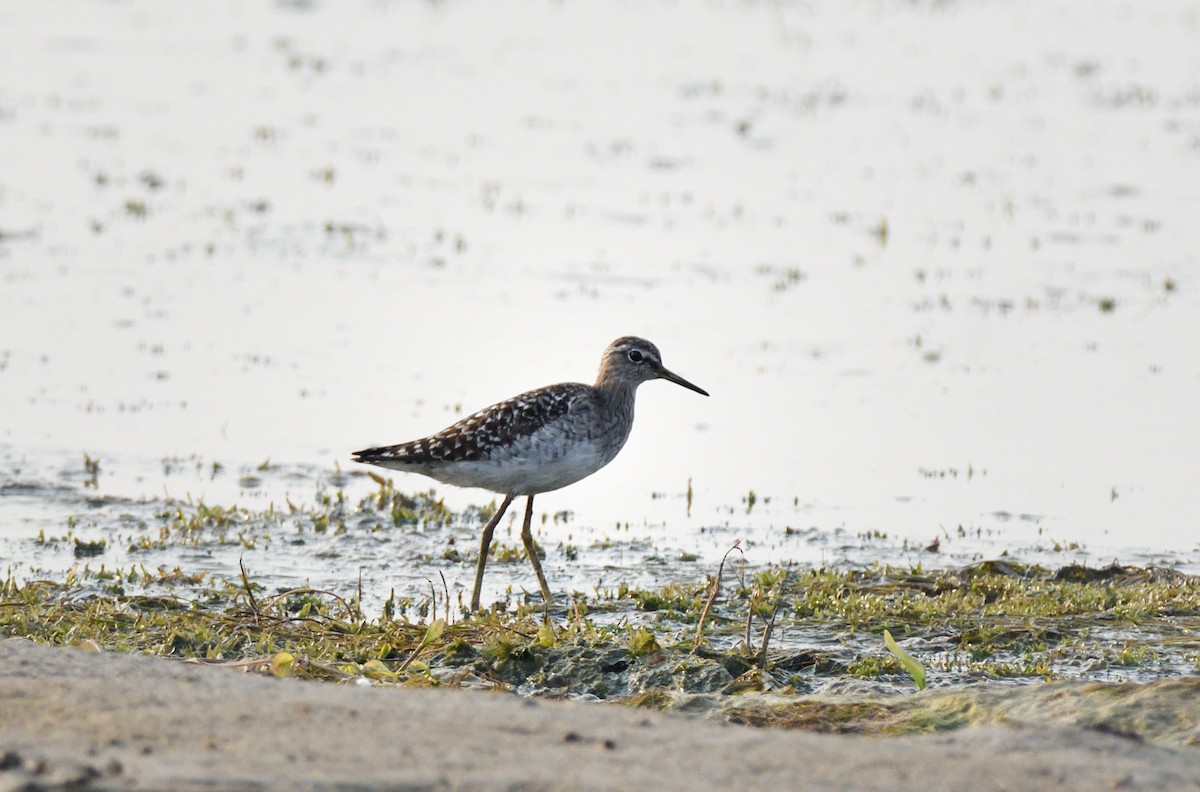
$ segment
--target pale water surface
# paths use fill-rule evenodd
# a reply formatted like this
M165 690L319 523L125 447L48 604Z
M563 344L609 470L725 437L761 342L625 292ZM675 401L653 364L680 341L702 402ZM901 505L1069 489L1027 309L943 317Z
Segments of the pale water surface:
M917 549L941 537L941 564L1004 553L1049 563L1167 563L1200 572L1200 9L1192 2L376 2L98 2L0 3L0 560L19 576L75 563L68 546L37 547L30 537L74 530L88 538L150 527L169 498L253 506L309 501L342 485L353 501L375 486L362 475L337 478L355 448L415 438L518 391L561 380L592 380L601 349L617 335L642 334L660 345L668 366L712 392L709 400L663 382L642 387L633 437L613 465L582 483L536 500L541 513L574 512L568 526L545 525L543 543L577 543L581 559L547 558L555 584L659 578L651 559L694 553L696 580L740 537L750 564L931 560ZM399 536L319 557L313 545L245 551L259 575L343 581L359 568L379 587L426 584L433 572L404 563L425 538ZM487 493L438 488L455 509L492 499ZM161 561L230 569L230 554ZM100 462L95 488L85 488L84 453ZM455 586L470 585L471 567L444 566ZM496 589L525 574L523 565L493 575ZM98 564L130 561L116 541ZM398 476L398 488L427 488L420 476Z

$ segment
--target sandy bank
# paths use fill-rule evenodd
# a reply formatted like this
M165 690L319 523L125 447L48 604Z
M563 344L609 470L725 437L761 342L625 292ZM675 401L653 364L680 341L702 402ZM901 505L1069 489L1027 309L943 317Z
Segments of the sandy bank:
M178 662L42 646L11 639L0 641L0 790L35 789L379 789L402 790L497 789L515 790L588 789L724 790L735 789L957 790L1046 789L1200 789L1200 752L1152 746L1093 730L990 726L937 736L895 738L843 737L738 727L611 706L522 700L505 695L442 690L375 689L274 679Z

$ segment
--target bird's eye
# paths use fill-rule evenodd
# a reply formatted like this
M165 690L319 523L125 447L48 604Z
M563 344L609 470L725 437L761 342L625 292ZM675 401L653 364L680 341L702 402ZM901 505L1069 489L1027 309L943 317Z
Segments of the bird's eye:
M644 354L640 350L634 349L628 352L627 356L630 361L635 363L642 362L644 358Z

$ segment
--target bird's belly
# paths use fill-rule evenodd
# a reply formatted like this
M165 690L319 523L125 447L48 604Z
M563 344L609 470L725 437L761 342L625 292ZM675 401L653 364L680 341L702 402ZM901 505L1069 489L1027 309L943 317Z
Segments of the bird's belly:
M559 489L587 477L607 464L615 455L599 445L588 442L577 442L558 452L548 454L515 447L504 453L497 453L491 459L450 463L433 470L421 471L440 481L458 486L483 488L494 492L518 495L531 495Z

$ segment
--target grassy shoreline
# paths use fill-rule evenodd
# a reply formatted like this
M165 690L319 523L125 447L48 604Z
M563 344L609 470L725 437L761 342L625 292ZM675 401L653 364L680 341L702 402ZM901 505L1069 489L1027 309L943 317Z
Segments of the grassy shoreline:
M715 568L702 580L677 580L655 587L619 586L559 595L547 623L540 601L509 592L489 613L471 614L443 588L420 596L389 596L375 612L364 612L361 588L350 596L308 587L280 590L243 567L229 580L201 571L133 564L114 568L101 563L108 538L86 540L68 535L37 539L45 543L74 542L75 567L64 575L31 581L0 580L0 636L219 664L277 676L386 685L491 689L537 697L611 700L762 725L871 733L936 730L994 717L1004 706L978 704L978 697L1003 689L1057 683L1177 682L1200 672L1200 578L1158 567L1068 565L1053 569L1000 559L951 568L876 564L851 568ZM257 514L239 508L191 504L161 511L158 523L136 537L114 536L135 558L169 550L290 541L283 524L300 520L305 536L354 529L377 533L425 525L472 524L488 516L486 508L455 516L431 493L403 494L378 477L379 490L353 505L338 491L321 497L314 507ZM931 689L913 697L915 670L925 671ZM898 652L885 647L884 631L895 637Z
M173 571L77 569L64 580L0 583L0 635L26 637L36 641L228 664L277 675L415 686L460 686L515 691L526 695L626 700L642 706L675 707L677 696L768 694L782 698L834 692L886 696L912 691L915 686L899 660L882 645L885 628L927 669L934 689L982 683L1176 679L1200 670L1200 579L1165 570L1127 567L1042 569L988 561L964 569L762 570L713 594L712 581L651 590L618 588L608 597L574 596L545 623L539 602L510 602L508 609L477 615L447 611L452 620L386 607L381 615L365 616L354 601L310 588L271 593L246 575L238 585Z

